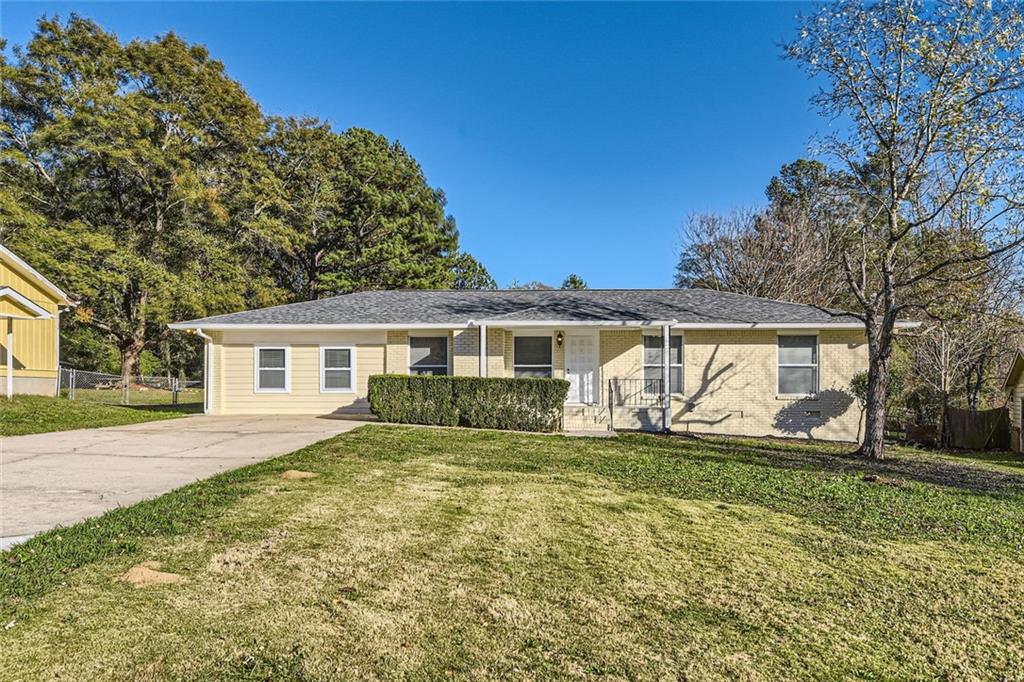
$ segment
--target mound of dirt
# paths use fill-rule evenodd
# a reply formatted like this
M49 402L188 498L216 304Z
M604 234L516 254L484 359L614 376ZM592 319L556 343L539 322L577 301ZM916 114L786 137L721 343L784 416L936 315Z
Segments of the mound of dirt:
M317 477L319 474L312 472L296 470L287 470L280 475L281 479L290 480L307 479Z
M146 561L134 566L118 579L139 587L161 584L174 584L187 582L187 578L178 574L159 571L160 562L154 561Z
M862 477L862 480L866 482L874 483L896 487L905 487L906 483L904 480L896 478L892 478L874 474L867 474Z

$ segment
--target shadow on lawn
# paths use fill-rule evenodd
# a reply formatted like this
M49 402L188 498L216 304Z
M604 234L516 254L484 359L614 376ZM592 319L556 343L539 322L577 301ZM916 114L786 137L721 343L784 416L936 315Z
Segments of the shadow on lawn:
M1024 494L1024 474L1002 472L982 467L960 464L949 459L950 455L941 456L903 453L894 453L891 458L878 462L869 461L848 453L824 451L820 448L836 448L833 444L817 446L809 443L791 444L768 440L761 444L747 440L742 441L679 434L675 435L659 435L654 437L684 447L687 457L712 462L728 459L754 465L851 475L870 474L899 481L914 482L943 486L979 494L1012 495ZM999 464L1011 464L1013 455L1001 452ZM1021 465L1024 460L1017 459L1012 465Z

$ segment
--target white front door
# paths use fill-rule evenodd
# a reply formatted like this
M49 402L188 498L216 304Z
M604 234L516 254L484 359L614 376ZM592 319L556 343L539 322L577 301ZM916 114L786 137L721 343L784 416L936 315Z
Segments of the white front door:
M598 354L598 343L596 334L589 333L585 334L570 334L565 337L566 349L565 354L566 378L570 383L567 402L574 403L593 404L599 401L598 386L599 361Z

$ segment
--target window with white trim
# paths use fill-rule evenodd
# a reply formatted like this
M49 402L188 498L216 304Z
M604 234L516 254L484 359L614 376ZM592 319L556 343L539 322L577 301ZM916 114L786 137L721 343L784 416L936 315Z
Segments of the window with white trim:
M352 392L354 384L354 358L355 350L351 347L321 347L321 372L320 387L322 392Z
M513 368L515 377L544 377L549 378L553 376L552 347L552 338L548 336L516 336L514 340L513 355Z
M659 335L644 335L643 364L644 387L642 392L646 395L657 395L661 393L663 342L663 338ZM683 337L679 335L670 335L669 360L670 389L672 394L681 394L683 390Z
M255 372L254 383L256 392L288 392L290 387L289 369L289 347L255 347Z
M816 335L787 335L779 334L778 339L778 395L808 396L816 394L818 390L818 340Z
M410 336L409 341L409 373L413 375L435 375L442 376L448 374L448 336L420 336L416 337Z

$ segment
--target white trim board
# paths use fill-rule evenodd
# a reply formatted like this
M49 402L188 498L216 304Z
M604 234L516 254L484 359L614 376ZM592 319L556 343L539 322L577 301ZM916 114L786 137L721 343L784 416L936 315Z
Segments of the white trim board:
M8 285L0 288L0 299L8 299L15 305L21 307L30 311L34 315L16 315L0 314L1 318L26 319L51 319L53 315L33 301Z

